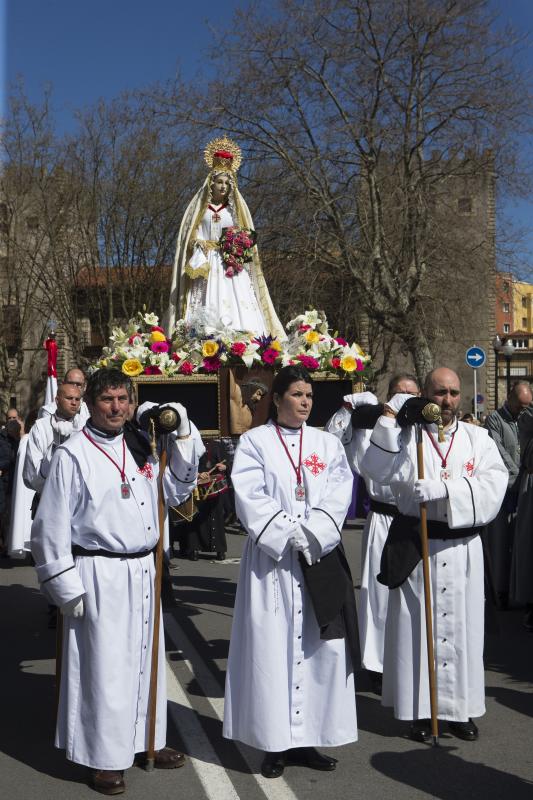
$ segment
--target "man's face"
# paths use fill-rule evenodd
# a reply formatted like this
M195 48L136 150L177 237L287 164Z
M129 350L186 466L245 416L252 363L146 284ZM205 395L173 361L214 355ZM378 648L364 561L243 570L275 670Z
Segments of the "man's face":
M418 385L413 381L406 378L402 378L393 386L391 397L399 393L406 394L410 394L414 396L420 396L420 391Z
M441 408L442 419L444 426L449 425L456 416L461 401L460 384L458 376L450 370L441 369L435 371L426 390L427 397Z
M88 403L92 421L97 428L110 433L120 431L128 418L130 409L130 405L128 392L125 387L118 387L114 388L108 387L99 394L93 403Z
M81 400L81 392L79 388L65 384L62 384L58 390L56 398L56 402L59 415L68 420L73 418L80 408Z
M531 390L524 386L519 386L515 391L509 395L508 402L508 406L513 416L517 418L532 402L533 398Z
M64 384L70 386L74 386L78 388L83 393L86 387L85 377L83 372L77 368L73 368L66 373Z
M20 422L20 421L17 410L15 409L9 409L6 415L6 422L12 421L16 421Z

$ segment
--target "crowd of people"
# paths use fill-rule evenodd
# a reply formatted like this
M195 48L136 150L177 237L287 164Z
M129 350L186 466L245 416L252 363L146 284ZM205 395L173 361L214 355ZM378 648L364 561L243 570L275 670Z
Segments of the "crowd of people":
M101 794L118 794L125 790L124 773L134 762L167 769L182 766L185 756L166 746L165 637L156 637L159 599L154 553L160 534L159 508L163 502L167 551L175 536L182 556L196 561L202 551L222 561L227 553L225 521L234 511L246 535L240 569L227 668L223 735L263 751L262 775L276 779L293 763L324 771L335 770L336 759L317 750L357 741L355 674L360 662L371 675L373 689L418 742L428 743L432 736L420 523L420 507L427 509L437 707L439 723L465 742L480 737L475 720L485 713L483 650L486 605L493 599L501 609L523 605L527 631L533 631L532 543L529 530L533 485L533 393L528 383L516 383L503 406L488 416L485 427L460 420L461 387L457 374L448 368L433 369L421 387L415 375L401 374L391 379L384 403L369 391L347 395L323 430L306 425L313 403L313 380L302 366L281 368L273 381L269 420L241 435L234 453L222 440L203 440L182 404L166 403L174 414L173 426L164 428L162 408L151 402L134 407L131 380L117 369L99 369L86 380L82 370L70 370L59 385L55 402L24 423L12 408L0 435L1 495L6 548L12 556L30 551L54 620L59 608L62 654L56 744L74 762L90 768L90 785ZM340 536L353 496L354 476L364 479L370 506L362 538L361 592L356 610L354 585ZM428 403L437 407L438 418L427 422ZM154 669L157 695L150 689Z

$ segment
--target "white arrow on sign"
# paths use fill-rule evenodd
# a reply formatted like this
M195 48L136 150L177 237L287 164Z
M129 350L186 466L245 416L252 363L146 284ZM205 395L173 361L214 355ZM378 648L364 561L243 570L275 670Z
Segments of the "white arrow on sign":
M478 361L483 360L483 356L478 352L477 352L472 355L469 356L469 359L473 361Z

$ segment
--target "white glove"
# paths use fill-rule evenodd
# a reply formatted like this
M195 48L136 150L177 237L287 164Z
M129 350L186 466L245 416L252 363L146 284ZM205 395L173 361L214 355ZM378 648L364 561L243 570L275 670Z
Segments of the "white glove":
M413 492L413 499L418 503L430 502L446 498L448 497L447 487L445 482L441 480L429 479L420 479L415 482Z
M305 534L300 528L291 539L291 542L293 549L302 552L306 561L309 566L320 561L321 548L317 539L310 534Z
M350 404L353 409L360 405L377 405L378 401L377 397L370 391L364 391L366 392L355 393L346 395L343 397L343 401L348 404Z
M398 413L404 404L407 400L412 399L413 395L405 393L397 393L390 399L386 401L386 406L392 410L396 414Z
M69 601L60 607L60 611L63 616L71 617L76 618L82 617L84 613L84 605L82 597L78 597Z
M163 404L172 408L179 414L180 418L180 424L176 432L177 436L181 438L189 436L191 433L191 428L186 409L181 403L170 402Z

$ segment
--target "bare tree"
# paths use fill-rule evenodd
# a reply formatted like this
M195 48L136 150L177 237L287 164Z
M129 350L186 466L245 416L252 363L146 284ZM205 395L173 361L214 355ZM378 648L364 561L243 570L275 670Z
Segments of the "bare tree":
M156 98L156 108L169 119L183 120L188 108L188 124L229 133L245 145L251 166L268 165L275 176L291 176L277 185L278 195L304 198L292 208L308 211L297 219L290 214L292 247L308 271L307 286L323 271L352 284L356 300L352 328L361 328L370 319L408 350L421 377L433 366L434 343L450 321L440 313L448 290L472 271L464 271L466 223L442 213L442 199L451 185L455 200L457 182L497 174L504 179L516 174L517 133L530 123L531 100L512 58L516 37L493 28L488 2L482 0L284 0L274 15L242 12L223 36L218 74L205 93L192 97L169 87ZM466 259L487 279L494 266L494 231L486 224L481 231L472 231ZM453 264L452 253L461 255Z

